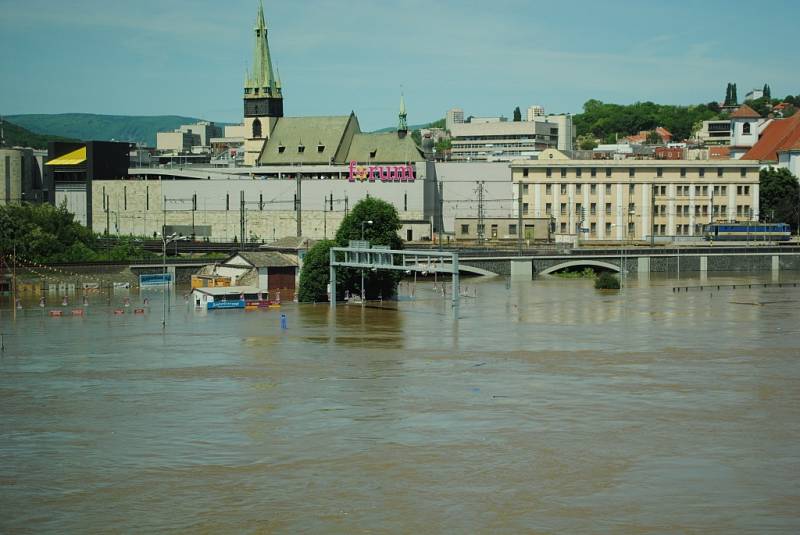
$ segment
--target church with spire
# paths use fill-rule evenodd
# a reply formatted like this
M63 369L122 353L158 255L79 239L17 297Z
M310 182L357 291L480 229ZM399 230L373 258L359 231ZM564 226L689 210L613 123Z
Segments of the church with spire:
M244 123L245 141L244 146L245 156L244 163L248 166L255 165L265 143L279 118L283 116L283 99L280 80L274 73L268 43L268 31L265 21L263 8L260 2L255 27L255 40L252 71L246 72L244 86Z
M346 165L352 162L367 164L409 164L424 160L422 153L408 133L407 116L405 101L401 94L397 130L388 132L362 133L354 111L347 115L327 116L284 117L282 84L278 73L273 68L268 39L268 31L263 9L263 4L259 3L255 27L255 40L252 69L245 74L244 89L244 162L245 166L302 165Z

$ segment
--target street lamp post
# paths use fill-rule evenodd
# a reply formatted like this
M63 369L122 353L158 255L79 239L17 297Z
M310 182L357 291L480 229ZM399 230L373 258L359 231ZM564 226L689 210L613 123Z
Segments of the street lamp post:
M362 267L361 272L361 305L363 308L365 301L364 274L364 270ZM364 241L365 225L370 225L374 224L372 220L365 221L361 221L361 240Z
M166 281L166 247L169 243L188 240L188 238L174 233L166 237L162 232L162 281ZM166 288L162 303L162 329L166 329L166 316L167 300L170 290L170 285L168 282Z

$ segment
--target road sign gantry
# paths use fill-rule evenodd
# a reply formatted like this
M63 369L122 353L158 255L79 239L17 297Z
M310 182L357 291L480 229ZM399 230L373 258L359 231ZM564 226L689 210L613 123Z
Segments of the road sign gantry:
M365 241L351 240L348 247L335 247L330 249L330 307L336 307L336 269L340 267L369 270L412 271L432 273L443 273L450 274L452 278L452 307L457 318L458 312L460 291L458 253L450 252L415 250L391 250L387 246L371 245Z

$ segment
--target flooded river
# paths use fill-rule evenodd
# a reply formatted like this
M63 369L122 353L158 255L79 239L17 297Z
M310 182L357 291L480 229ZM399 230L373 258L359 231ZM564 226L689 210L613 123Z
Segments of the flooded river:
M463 298L458 321L431 283L419 283L414 301L385 304L386 308L285 304L281 310L194 312L180 297L172 300L163 334L160 294L154 293L144 316L130 313L144 298L135 294L124 315L112 315L124 296L91 297L84 317L51 318L30 298L13 321L7 302L0 316L5 348L0 357L0 533L190 532L195 533L793 533L800 531L800 288L758 287L675 293L673 280L632 281L622 292L600 293L586 280L480 281L464 280L476 298ZM762 279L742 276L707 281L739 284ZM280 329L280 313L287 315L288 330Z

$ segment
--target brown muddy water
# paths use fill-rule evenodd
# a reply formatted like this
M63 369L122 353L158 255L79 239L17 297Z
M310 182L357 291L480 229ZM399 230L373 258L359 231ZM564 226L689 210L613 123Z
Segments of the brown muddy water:
M0 532L5 533L615 533L797 533L800 524L800 288L761 288L673 293L674 280L634 281L620 293L596 292L588 281L554 279L518 282L466 280L478 297L464 299L458 321L428 283L420 283L416 299L373 308L283 305L282 310L194 312L179 295L168 312L166 333L162 333L160 293L152 291L146 315L130 314L146 294L134 294L125 315L113 316L126 294L91 296L85 317L50 318L29 298L14 321L6 300L0 319L6 349L0 356ZM709 283L754 282L760 277L709 279ZM288 330L280 330L279 314L287 314Z

